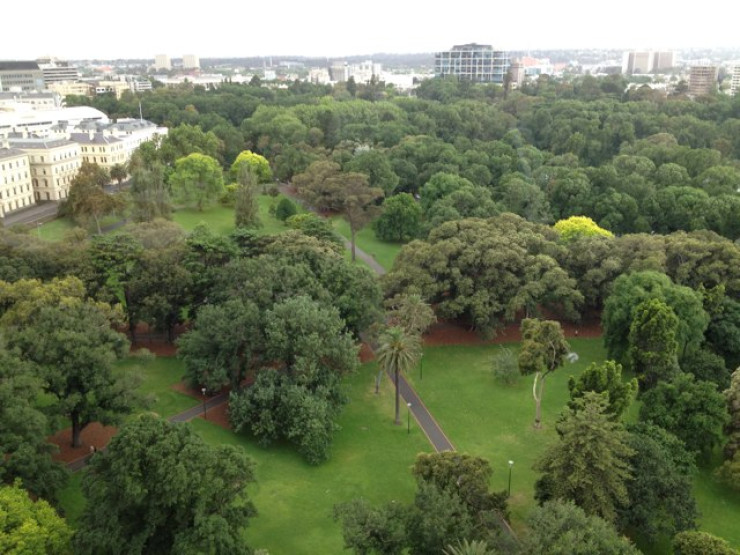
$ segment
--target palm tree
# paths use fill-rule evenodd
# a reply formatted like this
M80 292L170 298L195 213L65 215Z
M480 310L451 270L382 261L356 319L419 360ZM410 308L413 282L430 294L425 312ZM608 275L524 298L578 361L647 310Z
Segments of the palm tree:
M404 295L400 293L385 303L389 311L390 322L401 327L408 333L423 335L431 325L436 322L436 317L434 312L430 305L426 303L420 294L413 293Z
M377 360L379 366L383 371L394 374L395 388L395 424L400 426L399 393L399 375L413 367L417 362L421 352L420 339L417 334L407 334L402 328L393 326L387 329L380 338L380 345L377 352Z

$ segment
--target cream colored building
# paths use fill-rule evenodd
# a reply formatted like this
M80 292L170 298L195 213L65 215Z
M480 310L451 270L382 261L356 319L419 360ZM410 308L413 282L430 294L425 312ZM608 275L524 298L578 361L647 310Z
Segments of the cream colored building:
M200 69L200 63L198 55L188 54L184 54L183 57L183 69Z
M80 146L76 143L69 141L63 134L52 137L39 138L35 137L8 138L8 142L12 147L25 153L29 157L31 180L36 201L44 201L48 200L57 201L67 198L71 183L81 165Z
M731 67L730 76L730 94L734 96L740 93L740 65L736 65Z
M118 164L122 165L126 163L127 159L126 151L124 141L112 135L110 131L106 130L102 131L92 131L77 133L71 133L70 139L79 144L82 161L93 163L110 170L112 166Z
M125 81L98 81L94 86L94 91L96 95L111 93L115 93L116 99L121 99L123 92L131 90L130 84Z
M92 84L84 82L72 82L68 81L66 82L57 82L48 84L46 89L57 93L64 97L69 95L84 96L93 96L94 88Z
M7 142L0 147L0 218L4 218L8 214L22 208L35 204L32 186L29 157L25 152L14 148L8 148Z
M154 67L155 71L160 69L168 71L172 69L171 61L170 57L166 54L157 54L155 56Z

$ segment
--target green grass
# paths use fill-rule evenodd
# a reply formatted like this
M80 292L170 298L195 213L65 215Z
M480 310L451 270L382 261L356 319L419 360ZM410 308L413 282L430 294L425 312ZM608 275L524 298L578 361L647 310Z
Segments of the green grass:
M85 506L85 498L81 489L81 483L84 470L71 475L67 484L60 492L59 497L62 512L67 522L71 527L75 528Z
M129 357L116 364L117 371L122 372L126 371L135 373L143 380L138 390L144 394L154 396L154 403L148 408L164 417L169 417L184 411L198 404L198 400L174 390L172 386L180 382L185 372L183 362L174 357L157 357L150 361L146 361L135 357Z
M370 224L357 233L356 240L357 247L373 257L385 270L390 271L394 261L401 249L402 245L398 243L391 243L379 240L372 229ZM339 234L349 240L351 235L348 223L340 217L333 217L331 220L334 228Z
M44 223L40 226L38 226L35 232L41 238L48 241L55 242L63 240L66 233L78 226L70 218L57 218L57 219ZM34 233L33 228L30 233Z
M254 548L267 548L272 555L300 553L340 553L343 545L340 527L332 518L333 505L362 496L375 504L395 500L405 503L412 501L415 485L410 470L417 453L432 450L422 432L413 422L410 436L404 426L393 426L393 391L390 381L384 381L380 396L374 394L375 364L363 365L358 374L348 378L348 395L351 401L344 409L340 419L341 430L335 434L331 459L320 466L309 466L291 448L284 446L259 447L253 439L232 433L200 419L193 423L196 428L210 443L226 443L242 446L256 462L256 484L249 489L259 514L252 522L246 533L247 542Z
M230 234L235 228L235 217L234 208L218 205L199 211L193 208L182 208L173 213L173 220L187 231L191 231L202 222L208 225L212 231L220 235ZM270 206L277 203L283 196L272 197L268 195L258 195L259 211L262 227L255 230L258 234L265 235L279 233L288 229L284 224L269 213Z
M700 529L726 539L736 548L740 548L740 500L740 494L729 489L714 478L714 470L722 463L719 452L711 464L700 468L694 483L694 493L701 515L699 522Z

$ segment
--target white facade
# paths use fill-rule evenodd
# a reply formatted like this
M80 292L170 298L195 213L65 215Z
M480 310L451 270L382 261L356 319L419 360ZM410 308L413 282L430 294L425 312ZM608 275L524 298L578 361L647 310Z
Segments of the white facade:
M199 57L195 55L191 54L184 54L183 57L183 69L200 69L200 64Z
M169 71L172 67L170 57L166 54L156 54L155 57L154 66L153 66L155 70L160 70L160 69Z
M80 148L77 143L69 141L65 135L58 135L53 137L42 138L32 137L17 137L8 139L9 145L23 152L29 157L31 178L35 201L50 200L56 201L67 198L70 186L81 164Z
M28 206L35 204L31 180L29 158L27 154L22 151L12 148L8 148L6 143L0 150L0 218L4 218L7 214Z
M740 65L736 65L731 68L730 79L730 94L734 96L740 92Z

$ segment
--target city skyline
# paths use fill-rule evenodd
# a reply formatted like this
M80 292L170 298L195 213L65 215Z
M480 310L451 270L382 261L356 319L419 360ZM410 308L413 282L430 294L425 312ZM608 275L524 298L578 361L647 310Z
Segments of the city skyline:
M212 0L205 11L174 11L171 6L139 0L130 0L119 19L100 22L100 8L89 0L81 0L72 11L65 5L42 0L42 10L35 4L14 4L11 14L20 21L33 22L34 34L25 25L8 25L0 41L0 59L33 59L47 54L68 59L154 58L155 54L166 53L175 59L192 52L200 57L297 56L331 57L381 53L418 53L445 50L456 44L475 42L510 50L598 48L639 49L723 48L740 46L733 29L734 18L721 16L728 11L719 0L704 1L701 10L669 10L663 5L627 0L610 10L594 11L593 5L579 0L568 0L557 3L538 1L528 3L526 12L521 12L521 4L489 5L467 2L437 8L429 5L422 7L386 0L378 0L371 8L347 10L346 4L331 0L320 4L290 1L277 2L258 13L235 14L232 5L222 0Z

